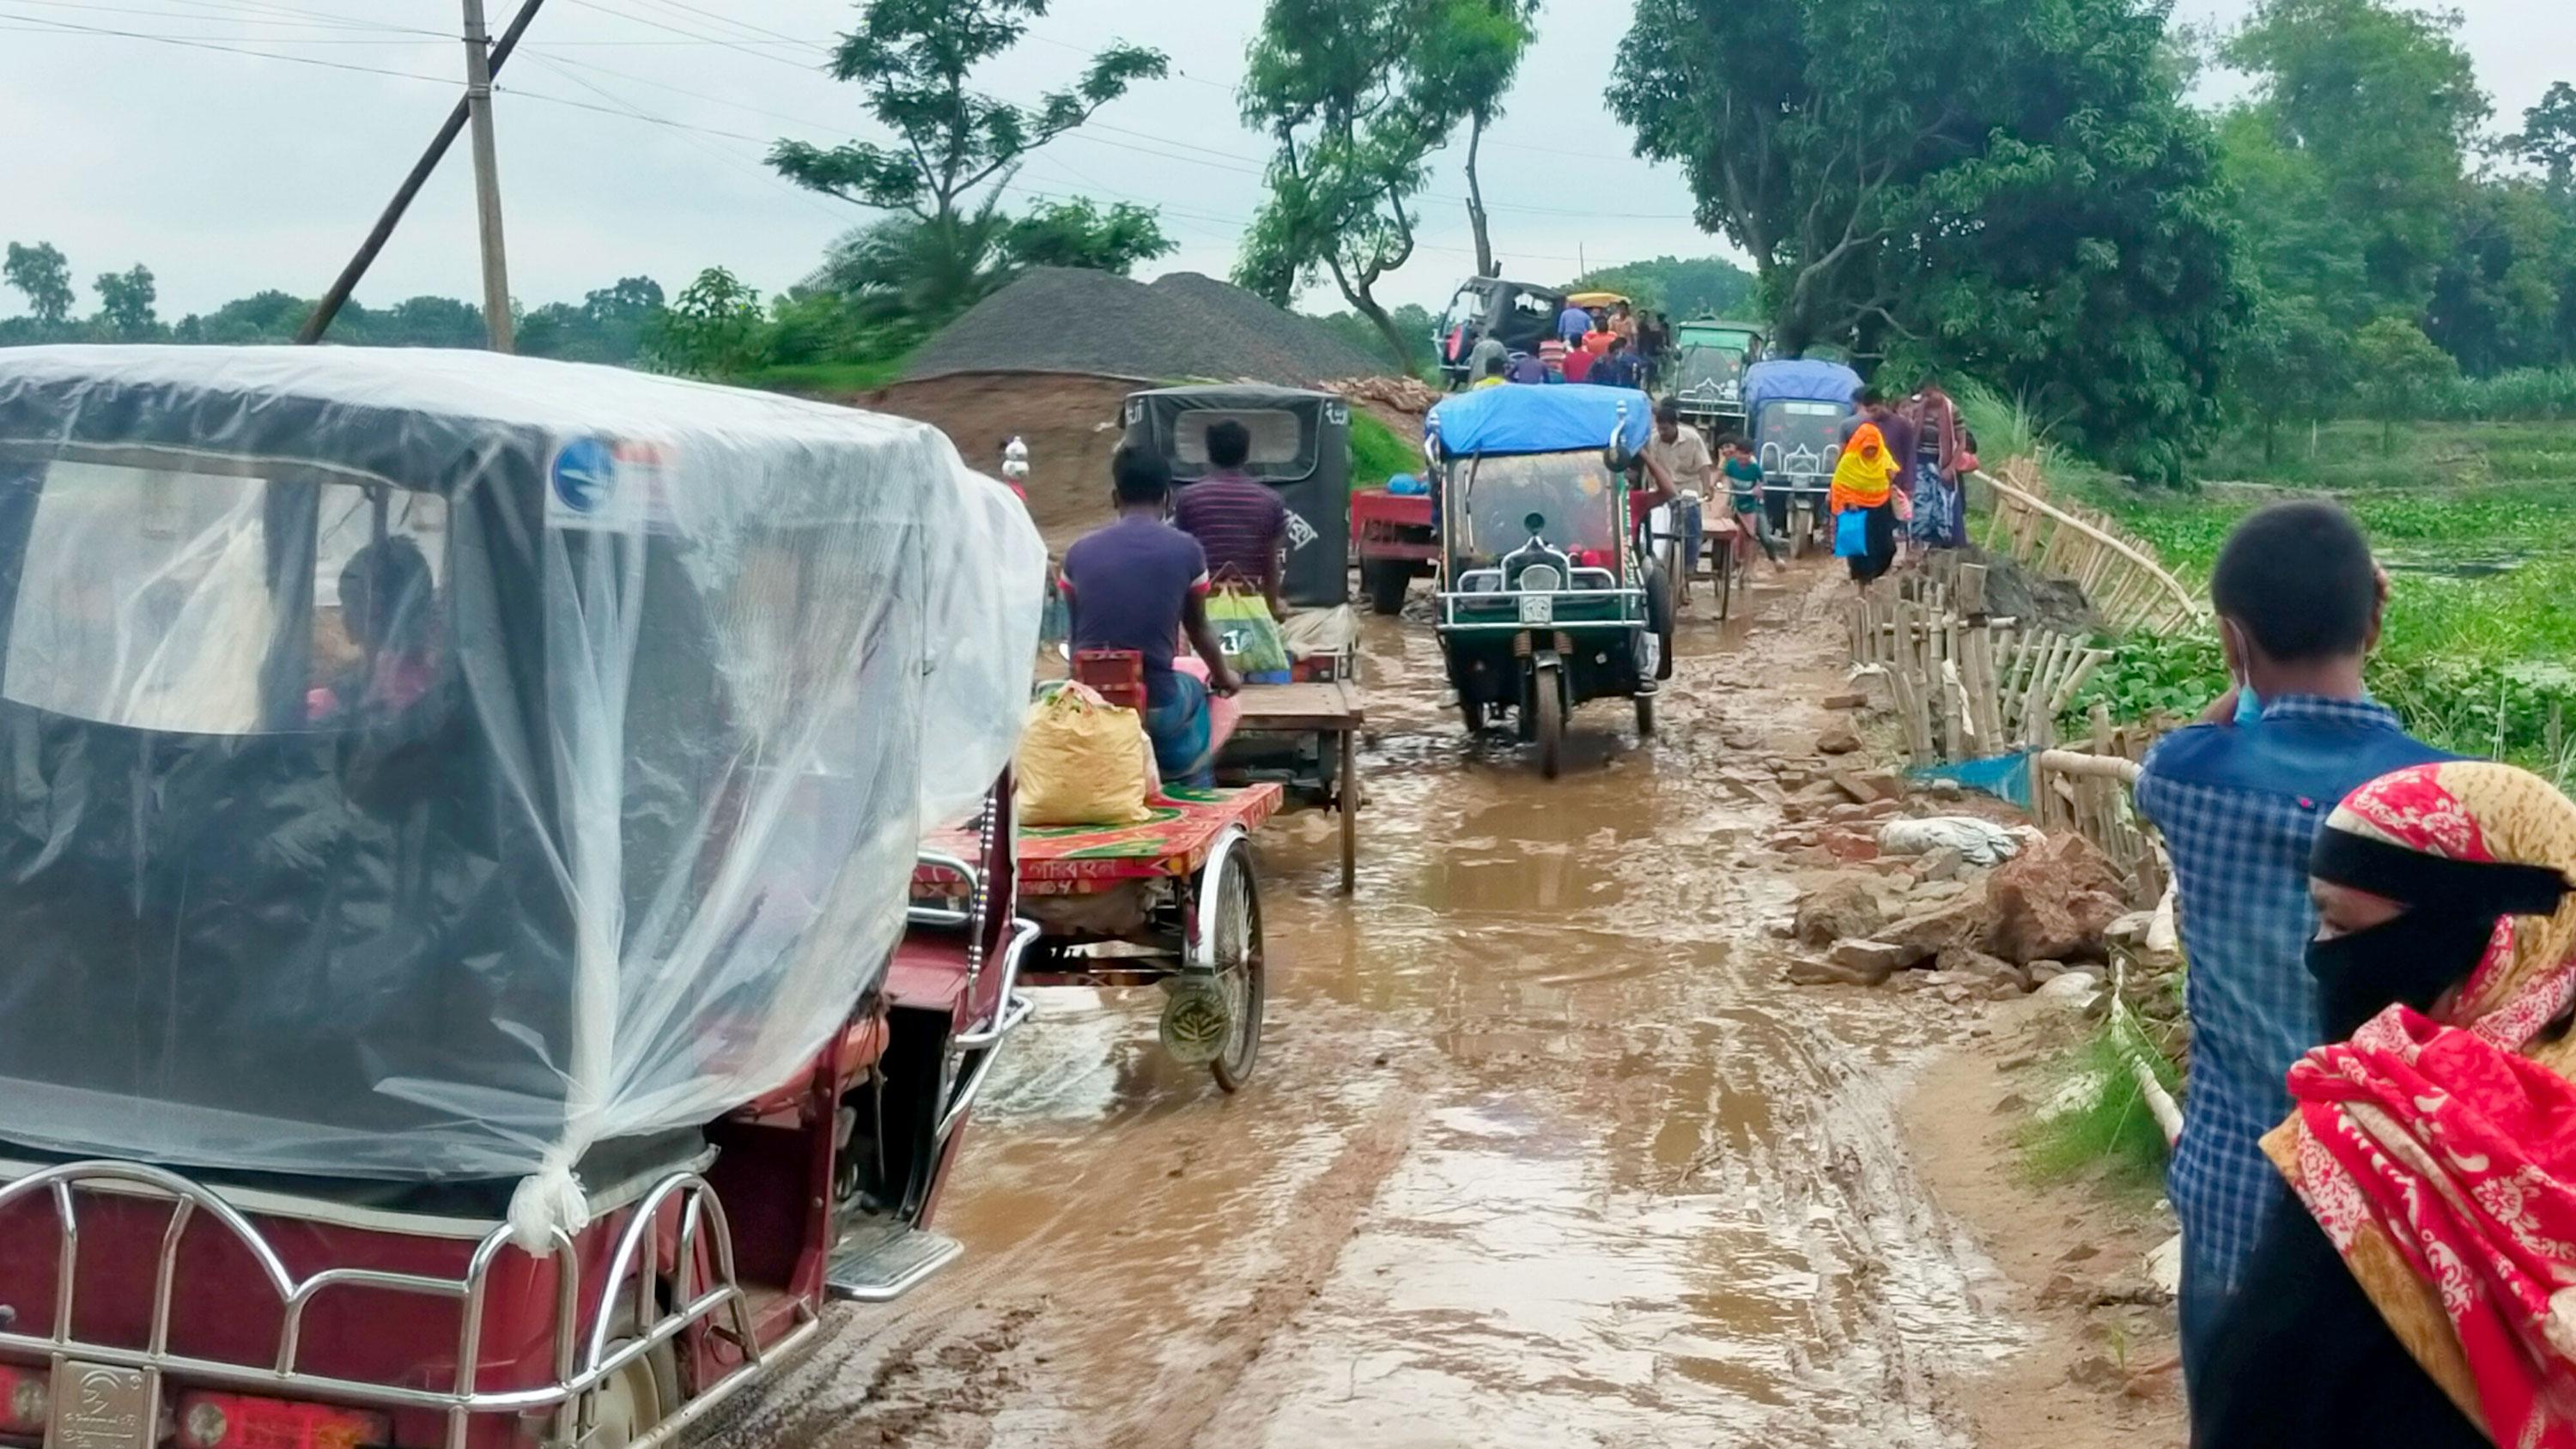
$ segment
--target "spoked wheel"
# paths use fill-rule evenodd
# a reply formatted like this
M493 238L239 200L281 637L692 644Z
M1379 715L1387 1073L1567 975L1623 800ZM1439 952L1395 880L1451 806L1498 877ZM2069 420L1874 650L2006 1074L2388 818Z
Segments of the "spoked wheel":
M1211 883L1213 928L1205 940L1208 963L1213 968L1215 986L1225 1005L1230 1026L1221 1049L1210 1065L1215 1082L1227 1093L1239 1091L1251 1076L1257 1064L1266 998L1263 938L1258 890L1247 848L1239 844L1218 859L1218 878Z
M1544 777L1553 781L1561 775L1566 719L1566 703L1561 677L1555 668L1535 671L1532 682L1532 732L1539 750L1541 771Z

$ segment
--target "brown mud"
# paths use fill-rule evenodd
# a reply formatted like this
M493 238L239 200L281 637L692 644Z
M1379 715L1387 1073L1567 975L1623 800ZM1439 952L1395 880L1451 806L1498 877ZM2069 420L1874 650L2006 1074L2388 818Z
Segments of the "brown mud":
M1781 820L1771 757L1807 754L1842 678L1839 599L1821 569L1760 585L1733 625L1688 617L1658 739L1639 745L1624 701L1579 708L1566 777L1549 783L1507 738L1467 739L1444 702L1441 657L1427 628L1372 619L1365 642L1371 715L1358 896L1340 897L1331 817L1287 816L1258 837L1272 978L1260 1075L1235 1099L1160 1057L1152 993L1051 992L991 1083L939 1225L968 1244L963 1263L898 1306L837 1317L826 1343L716 1439L727 1446L1007 1446L1011 1449L1446 1449L1450 1446L2167 1446L2178 1443L2114 1391L2069 1383L2086 1327L2051 1316L1981 1246L2010 1238L2009 1212L2066 1211L1980 1197L1955 1216L1921 1154L1998 1154L1974 1133L1910 1137L1903 1104L1939 1062L1979 1051L1985 1005L1783 985L1791 882L1762 848ZM2046 1434L2000 1436L1977 1403L1996 1383L2020 1383Z

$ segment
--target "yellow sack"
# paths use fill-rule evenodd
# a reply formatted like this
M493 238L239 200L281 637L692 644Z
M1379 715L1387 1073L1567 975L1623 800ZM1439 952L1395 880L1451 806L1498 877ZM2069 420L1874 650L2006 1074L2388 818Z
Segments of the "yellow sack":
M1151 819L1146 803L1151 757L1139 715L1110 704L1088 686L1069 682L1032 704L1017 755L1016 793L1019 819L1026 826L1127 826Z

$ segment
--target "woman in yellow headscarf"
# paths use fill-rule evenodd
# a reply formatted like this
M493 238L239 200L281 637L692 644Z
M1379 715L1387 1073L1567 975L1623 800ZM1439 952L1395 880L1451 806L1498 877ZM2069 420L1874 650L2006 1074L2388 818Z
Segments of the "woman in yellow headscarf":
M1852 578L1863 588L1886 573L1896 557L1895 509L1892 485L1897 466L1876 423L1864 422L1845 443L1830 485L1829 504L1834 517L1837 555L1847 558ZM1846 524L1845 514L1859 514L1859 524Z

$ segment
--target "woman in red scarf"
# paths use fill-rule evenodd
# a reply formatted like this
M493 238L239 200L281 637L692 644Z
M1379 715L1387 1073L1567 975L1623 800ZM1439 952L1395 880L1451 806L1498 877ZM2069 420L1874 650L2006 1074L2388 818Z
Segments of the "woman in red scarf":
M2263 1142L2297 1199L2281 1203L2210 1348L2215 1382L2195 1411L2195 1449L2287 1449L2364 1444L2576 1449L2576 1084L2576 1045L2566 1034L2576 988L2576 805L2539 777L2501 764L2449 763L2398 771L2354 792L2321 830L2312 867L2323 926L2309 956L2327 1035L2345 1040L2310 1052L2290 1073L2294 1115Z

